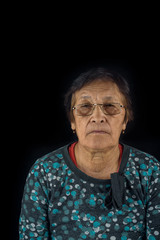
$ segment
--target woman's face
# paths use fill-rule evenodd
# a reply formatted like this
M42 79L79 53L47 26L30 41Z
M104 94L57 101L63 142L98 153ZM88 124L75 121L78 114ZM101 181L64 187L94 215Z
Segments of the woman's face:
M125 114L125 108L121 108L121 112L116 115L105 115L99 106L96 106L94 110L92 115L86 116L80 116L76 115L76 111L74 109L73 112L74 119L71 123L71 128L76 131L78 139L78 143L87 148L98 151L104 150L116 146L119 142L119 138L122 130L125 130L127 122L124 122ZM118 88L116 84L110 81L105 81L101 80L97 81L95 81L85 86L81 89L75 92L74 97L73 95L74 106L81 104L88 103L94 104L115 103L119 103L123 105L125 104L124 98Z

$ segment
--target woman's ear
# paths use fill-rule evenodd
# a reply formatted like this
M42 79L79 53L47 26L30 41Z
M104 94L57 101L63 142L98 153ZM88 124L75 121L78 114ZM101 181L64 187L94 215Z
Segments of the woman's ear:
M71 128L74 133L76 129L75 122L72 121L71 124Z
M129 119L125 120L124 121L122 125L122 133L124 134L125 131L127 126L128 120Z

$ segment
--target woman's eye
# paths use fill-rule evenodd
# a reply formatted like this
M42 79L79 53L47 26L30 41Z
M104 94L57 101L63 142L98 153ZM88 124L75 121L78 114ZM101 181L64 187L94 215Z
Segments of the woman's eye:
M90 104L84 104L80 106L82 107L80 108L91 108L93 106Z
M109 108L110 107L116 107L112 104L105 104L102 106L107 107Z
M109 112L113 111L112 112L118 109L117 108L114 104L104 104L103 107L106 111L111 111Z

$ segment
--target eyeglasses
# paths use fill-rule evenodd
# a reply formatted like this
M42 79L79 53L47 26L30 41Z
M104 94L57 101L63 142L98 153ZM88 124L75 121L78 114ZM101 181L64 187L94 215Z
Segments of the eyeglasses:
M125 108L125 106L120 104L121 103L112 103L98 104L94 104L87 103L83 104L80 104L76 106L73 107L72 110L75 110L76 114L76 115L81 116L87 116L92 115L94 110L96 106L99 106L104 114L107 115L115 115L120 114L122 108Z

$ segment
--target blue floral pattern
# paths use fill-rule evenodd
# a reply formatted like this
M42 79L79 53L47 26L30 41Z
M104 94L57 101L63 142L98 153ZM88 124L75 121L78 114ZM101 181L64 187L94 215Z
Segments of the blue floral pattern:
M22 203L19 232L20 239L39 240L49 240L47 239L62 240L102 239L117 240L147 239L151 240L160 239L160 164L155 158L150 155L128 146L124 144L124 149L122 158L121 169L123 168L123 172L125 188L125 198L121 209L116 209L112 204L108 207L105 203L106 197L109 196L111 187L111 180L101 180L92 178L86 175L78 169L76 167L71 160L68 153L68 146L59 149L37 160L29 172L26 182Z

